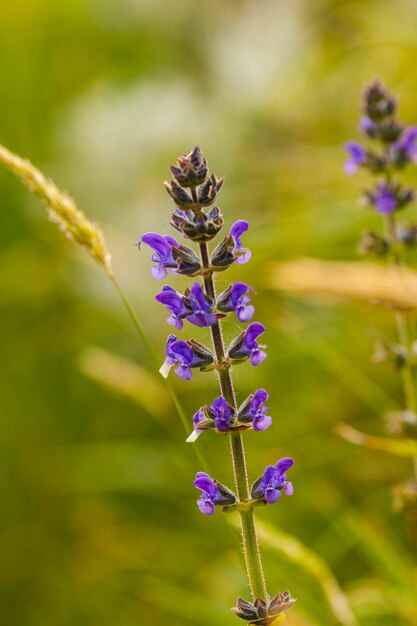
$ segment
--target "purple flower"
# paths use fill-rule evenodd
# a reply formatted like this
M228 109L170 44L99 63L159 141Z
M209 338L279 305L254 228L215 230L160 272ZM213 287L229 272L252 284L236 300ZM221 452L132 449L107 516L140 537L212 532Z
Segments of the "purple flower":
M360 121L359 127L361 131L367 134L372 137L374 136L377 131L377 125L367 116L363 116Z
M396 210L398 206L398 202L395 194L386 183L382 183L377 186L376 192L371 195L371 199L377 211L382 214L390 214Z
M183 329L183 318L187 316L191 312L191 308L186 303L184 297L169 285L164 285L160 293L156 296L156 300L166 306L171 315L167 320L167 322L179 330Z
M417 127L413 126L406 129L400 138L391 147L394 161L402 166L410 160L417 164L417 148L416 144L417 136Z
M272 424L272 418L267 413L269 409L263 405L268 400L269 396L268 392L263 389L258 389L255 393L249 396L239 410L238 417L238 422L251 423L254 430L258 431L265 430Z
M367 157L365 148L358 143L353 141L345 143L345 147L349 155L348 159L345 163L345 172L350 175L355 173L359 167L365 163Z
M188 443L194 443L203 431L203 430L198 427L201 422L205 421L206 418L204 412L204 407L200 407L198 411L194 414L193 418L193 422L194 428L192 432L185 441Z
M293 459L287 457L281 459L274 465L269 465L259 479L252 485L251 494L253 499L264 499L268 504L275 503L280 497L283 490L288 496L293 495L293 487L292 483L287 481L285 472L292 466L294 462Z
M234 245L234 255L239 254L235 260L237 264L244 264L248 262L251 257L251 251L245 248L244 247L240 239L243 233L245 233L249 228L249 223L244 220L237 220L232 226L229 232L229 236L233 237Z
M195 282L191 288L190 293L190 302L193 312L187 316L188 321L193 324L200 327L206 327L211 326L217 322L217 315L213 311L213 302L205 294L202 288L198 282Z
M211 364L214 361L212 353L203 346L197 342L192 340L188 341L177 340L176 335L169 335L167 340L166 349L166 358L159 371L164 378L166 379L172 366L176 366L175 373L185 380L190 380L192 376L191 368L202 368Z
M233 409L227 401L221 395L212 403L211 408L213 412L214 416L214 422L215 426L218 431L226 431L232 426L236 419Z
M173 268L177 267L177 264L173 257L172 250L173 247L178 248L179 244L174 238L169 235L158 235L160 234L150 232L143 235L138 245L143 242L155 251L152 257L152 261L158 264L151 270L153 277L159 280L165 278L167 274L166 268Z
M223 312L228 312L235 311L238 319L242 322L248 322L252 317L255 310L253 306L249 305L250 297L246 294L250 291L254 291L253 288L242 282L236 282L219 295L217 302L217 308Z
M229 347L228 354L231 359L239 361L249 358L252 365L257 366L262 363L266 356L266 352L262 349L265 346L260 346L257 341L257 338L265 331L265 327L261 324L253 321L244 332L235 339Z
M214 505L220 505L224 506L235 503L236 499L235 495L226 487L210 477L209 475L204 472L198 472L193 485L202 492L201 497L197 502L197 504L201 512L206 515L212 515L214 512Z

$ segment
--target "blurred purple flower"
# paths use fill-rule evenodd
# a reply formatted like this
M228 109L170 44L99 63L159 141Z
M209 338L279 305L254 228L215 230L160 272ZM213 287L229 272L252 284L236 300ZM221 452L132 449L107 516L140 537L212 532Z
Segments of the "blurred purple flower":
M382 214L390 214L394 212L398 206L398 202L395 194L386 183L380 183L377 187L375 193L371 194L372 201L377 211Z
M345 144L345 147L349 155L348 159L345 163L345 172L350 175L355 173L360 166L363 165L366 160L366 152L365 148L358 143L354 141L350 141Z

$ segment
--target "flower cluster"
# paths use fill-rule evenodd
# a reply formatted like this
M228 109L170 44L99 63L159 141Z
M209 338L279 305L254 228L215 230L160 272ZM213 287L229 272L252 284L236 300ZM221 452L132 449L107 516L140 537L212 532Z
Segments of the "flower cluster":
M379 214L390 215L409 205L415 199L414 190L403 186L393 180L393 172L404 168L410 162L417 163L417 126L407 127L396 119L397 101L379 81L374 81L365 89L363 98L362 117L360 123L360 130L369 141L370 147L365 146L355 141L349 141L344 145L349 155L344 167L347 174L353 174L360 168L365 168L383 179L375 184L374 188L366 191L364 197L367 204L374 207Z
M360 123L360 130L368 138L369 148L355 142L345 144L349 157L345 164L345 171L351 175L361 168L365 168L378 177L373 188L366 191L364 196L367 204L373 206L383 219L385 228L383 233L365 231L358 250L363 253L371 252L386 258L399 276L405 265L409 248L417 245L417 224L399 223L398 212L414 200L415 194L413 189L406 187L397 180L398 173L409 164L417 164L417 126L407 126L396 119L397 100L379 81L373 81L365 90L363 96L363 116ZM396 307L391 303L389 307L394 308L399 341L377 341L374 362L387 362L402 373L404 392L404 409L390 412L386 417L386 429L390 436L417 439L417 404L415 392L415 381L417 357L417 345L412 335L415 322L414 312ZM395 507L406 509L417 504L417 481L413 479L402 485L395 486Z
M241 240L250 227L246 220L237 220L210 253L208 243L221 232L224 224L223 216L219 208L214 204L224 181L209 173L207 162L197 146L188 154L181 156L171 170L173 179L164 185L176 207L171 217L171 225L188 240L197 244L199 254L167 234L147 233L142 236L138 245L143 243L152 249L152 275L159 280L167 277L169 273L195 277L193 284L181 292L166 284L155 297L169 312L168 323L178 331L184 330L184 320L195 326L210 328L212 350L192 338L184 340L170 333L167 340L165 360L159 372L166 378L171 369L184 380L191 380L193 368L205 372L217 369L221 393L212 403L202 405L193 416L193 431L186 441L193 442L205 431L213 431L230 437L237 494L204 472L197 472L194 485L202 493L196 504L203 515L212 516L217 505L228 511L240 511L246 561L255 604L239 599L235 612L241 619L265 626L284 614L294 604L288 592L275 595L270 601L265 585L253 586L252 568L262 571L254 524L248 520L255 506L276 503L283 490L288 496L293 494L292 484L287 481L285 472L293 465L292 459L285 458L268 467L249 490L241 433L247 430L264 431L271 425L272 419L266 406L269 395L265 389L258 389L247 397L240 406L237 405L231 371L232 366L248 361L253 366L259 366L266 357L265 345L259 343L259 339L266 329L260 322L252 322L255 310L251 302L252 287L241 281L231 284L217 296L213 276L228 269L234 263L241 265L250 261L251 253ZM225 347L220 325L221 321L233 313L238 321L249 325Z
M220 433L225 433L235 430L245 430L251 428L256 431L266 430L272 424L272 418L267 414L268 410L264 404L268 399L269 395L265 389L258 389L246 399L239 409L235 410L227 401L223 396L219 396L211 405L203 405L194 415L193 420L194 430L188 438L186 442L194 442L203 431L208 430L215 430Z

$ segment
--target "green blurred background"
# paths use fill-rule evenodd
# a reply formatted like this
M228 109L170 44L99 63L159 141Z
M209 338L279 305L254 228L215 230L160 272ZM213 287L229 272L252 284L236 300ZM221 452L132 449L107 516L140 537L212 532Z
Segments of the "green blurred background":
M401 514L393 511L391 486L410 477L410 462L352 446L331 431L335 421L347 421L368 432L382 433L382 415L402 402L399 376L369 361L375 338L393 336L392 316L387 311L320 298L302 300L271 291L264 273L267 262L301 257L355 259L359 232L379 222L373 213L358 207L357 198L366 176L345 180L342 143L356 134L362 84L378 75L401 96L401 117L417 122L417 4L412 0L265 0L196 2L188 0L14 0L0 6L0 142L29 159L74 196L79 207L103 226L119 276L163 361L167 313L152 299L161 286L151 279L148 249L139 254L134 244L145 230L165 231L171 204L161 184L177 155L199 144L215 172L227 177L220 201L228 225L240 217L252 222L246 240L253 251L252 262L219 277L219 287L238 277L257 287L256 318L268 326L269 357L262 367L235 369L240 398L260 385L269 389L273 426L264 434L246 434L250 474L254 480L266 464L284 455L294 456L295 496L258 512L272 534L263 550L270 593L288 588L299 601L286 620L292 626L416 625L415 568ZM106 276L47 221L44 209L10 174L0 171L1 360L0 439L0 570L1 622L8 626L233 625L238 621L227 609L239 595L250 596L238 551L238 537L219 513L211 519L198 514L192 478L200 466L163 386ZM214 377L197 373L190 385L178 379L173 382L190 419L197 407L217 394ZM206 435L201 442L218 479L232 483L226 439ZM238 333L236 322L225 325L228 339Z

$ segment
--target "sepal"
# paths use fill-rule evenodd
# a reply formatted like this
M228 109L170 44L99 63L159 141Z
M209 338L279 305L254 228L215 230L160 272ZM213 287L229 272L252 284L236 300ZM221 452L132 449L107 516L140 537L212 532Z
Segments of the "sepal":
M178 247L172 247L172 253L173 257L177 264L176 273L190 276L194 276L200 273L202 267L199 259L195 252L186 246L181 245Z
M203 182L198 191L198 202L200 206L209 206L214 203L219 193L224 181L224 178L219 179L213 174Z
M236 607L232 609L236 616L252 625L261 626L268 626L276 622L284 620L286 612L292 607L296 600L292 598L289 590L282 593L277 593L271 600L269 597L265 600L258 597L251 603L239 597L237 600Z

